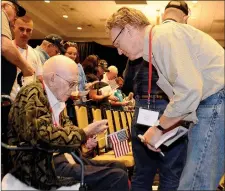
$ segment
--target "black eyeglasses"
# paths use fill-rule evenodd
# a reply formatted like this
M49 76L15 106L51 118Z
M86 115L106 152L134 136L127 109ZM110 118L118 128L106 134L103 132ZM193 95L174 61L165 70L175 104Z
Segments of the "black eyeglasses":
M113 46L115 42L118 38L124 29L123 27L116 37L113 42Z
M74 88L73 87L78 85L78 82L76 81L71 82L65 79L59 75L58 74L54 74L59 77L67 82L68 82L69 86L70 89Z

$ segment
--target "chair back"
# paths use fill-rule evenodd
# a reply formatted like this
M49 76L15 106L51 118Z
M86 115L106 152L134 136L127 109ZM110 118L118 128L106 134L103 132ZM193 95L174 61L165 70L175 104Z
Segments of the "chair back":
M88 117L87 108L84 106L82 106L78 107L80 106L75 106L75 110L77 119L78 126L79 128L83 128L87 127L89 123L88 122Z

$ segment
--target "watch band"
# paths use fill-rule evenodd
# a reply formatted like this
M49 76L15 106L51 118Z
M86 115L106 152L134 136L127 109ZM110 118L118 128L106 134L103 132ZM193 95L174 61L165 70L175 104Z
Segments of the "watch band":
M160 130L162 131L166 131L165 130L160 124L159 120L157 120L154 125L156 127Z
M161 125L159 125L155 127L162 131L166 131L165 130Z

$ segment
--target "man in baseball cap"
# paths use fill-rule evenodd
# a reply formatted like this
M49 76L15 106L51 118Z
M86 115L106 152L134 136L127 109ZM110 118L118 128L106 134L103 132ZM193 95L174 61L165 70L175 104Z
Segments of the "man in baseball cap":
M43 39L53 44L59 48L61 54L64 54L66 52L63 46L63 40L61 36L55 34L51 34L47 36Z
M42 64L43 64L51 57L59 54L63 54L65 53L65 49L63 47L63 40L61 36L54 34L49 34L51 35L47 35L43 40L40 46L37 46L35 49L36 52L39 56L41 60Z

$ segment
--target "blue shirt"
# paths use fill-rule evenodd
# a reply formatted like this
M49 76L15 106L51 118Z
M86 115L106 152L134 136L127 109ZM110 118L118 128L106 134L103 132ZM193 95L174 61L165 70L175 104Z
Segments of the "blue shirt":
M82 66L79 62L77 65L78 65L79 74L78 81L78 85L79 83L78 88L78 90L81 91L85 91L85 85L87 82L86 77Z
M43 64L51 57L39 46L38 46L34 49L35 51L39 56L42 63Z

